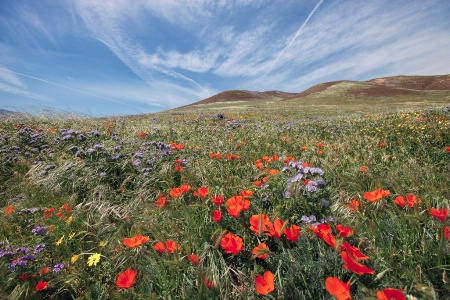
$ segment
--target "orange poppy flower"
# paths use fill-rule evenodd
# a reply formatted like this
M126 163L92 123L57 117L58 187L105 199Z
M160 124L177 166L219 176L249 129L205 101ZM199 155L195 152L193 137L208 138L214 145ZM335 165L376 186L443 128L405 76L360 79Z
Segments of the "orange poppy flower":
M161 242L157 242L154 246L153 244L153 249L160 253L162 253L166 252L166 249L163 243Z
M181 245L172 240L166 240L165 244L168 252L169 254L173 254L173 253L181 248Z
M339 300L343 300L352 299L350 292L350 286L349 282L347 283L342 282L338 277L328 277L325 282L325 286L327 291L332 295L334 296Z
M252 215L250 218L250 230L251 230L257 234L260 235L264 232L269 231L270 228L274 226L272 224L270 221L268 216L264 214L259 214L257 215Z
M363 173L367 171L368 167L369 166L364 166L366 165L360 167L360 171L363 172Z
M365 260L370 258L361 252L359 248L355 247L344 241L342 243L340 247L340 251L348 251L355 259L360 260Z
M270 271L266 271L263 276L259 275L255 278L256 290L259 294L266 295L274 290L274 276L272 272Z
M313 233L325 242L334 249L336 248L336 239L332 234L330 225L326 224L320 224L316 226L318 227L317 228L312 225L310 225L310 229L314 232Z
M131 238L124 238L122 242L123 242L123 244L131 248L135 248L149 241L151 239L147 236L137 235Z
M260 187L262 185L262 181L257 181L253 182L253 185Z
M47 288L48 284L48 282L43 281L39 281L41 282L38 282L35 288L36 290L41 291Z
M296 225L292 225L292 226L285 229L284 232L285 235L288 240L295 242L297 242L299 237L300 237L300 227Z
M350 252L346 251L342 251L341 253L341 257L344 262L344 263L343 267L346 269L359 275L368 274L374 274L374 270L371 269L363 265L357 261L356 260Z
M191 186L187 184L184 184L180 186L181 191L184 193L188 192L191 188Z
M445 221L447 217L448 212L448 208L441 209L433 208L431 209L430 210L430 214L437 218L438 219L442 221Z
M247 197L249 197L253 196L254 192L251 190L245 190L240 192L240 196Z
M256 160L258 161L255 161L254 165L258 170L262 168L264 166L262 162L260 160Z
M381 291L377 291L376 295L379 300L406 300L406 298L403 293L403 290L401 290L390 288L385 288L385 289Z
M360 203L358 200L352 199L353 200L348 200L350 201L346 204L345 205L349 210L353 211L357 211L359 209Z
M227 233L227 234L223 236L220 242L220 244L225 253L227 253L235 255L239 253L244 250L243 242L242 238L236 235L234 235L230 232Z
M41 269L39 273L42 275L46 274L50 271L50 267L45 267Z
M272 161L278 161L279 160L279 156L275 155L272 156Z
M408 207L413 207L420 203L421 203L421 199L417 196L413 194L406 194L406 200L408 204Z
M202 198L205 198L208 194L209 192L207 187L201 187L197 189L198 190L193 192L194 196Z
M4 215L7 216L11 215L14 212L15 208L14 206L10 205L9 206L5 208Z
M180 188L173 188L169 193L170 196L174 198L179 198L183 194L183 190Z
M354 234L354 232L352 228L343 226L339 224L335 227L338 232L338 233L341 237L345 238Z
M195 254L191 254L188 259L195 265L199 265L200 264L200 260L199 256Z
M386 142L383 141L379 143L380 148L382 148L386 146Z
M379 200L384 198L390 194L390 191L381 189L379 188L374 191L370 192L365 192L363 195L363 197L367 200L371 202L375 202Z
M155 205L161 208L163 208L165 205L167 199L165 198L167 197L162 197L158 198L155 202Z
M405 205L407 204L403 196L400 195L396 197L393 201L395 204L401 207L407 206Z
M255 257L259 258L264 260L265 259L267 258L269 253L269 249L267 245L264 243L262 243L257 246L253 248L252 253Z
M224 195L220 195L212 197L211 201L215 204L220 206L222 204L224 197Z
M318 144L317 142L317 147L320 148L324 147L323 146L323 145L320 141Z
M119 274L116 280L116 286L119 288L125 288L125 289L129 288L134 285L136 276L138 272L131 269L128 269Z
M301 149L302 151L306 151L307 149L307 147L306 146L302 146Z
M248 209L250 205L250 201L242 199L242 196L233 196L226 201L225 204L228 208L227 211L229 215L235 218L239 217L240 214L242 210L248 210Z
M273 221L273 225L271 224L270 224L268 232L266 232L267 237L268 236L271 236L275 238L279 238L283 235L285 230L284 225L284 221L282 220L277 219Z
M220 210L215 210L213 214L212 221L217 222L219 222L222 218L222 214Z

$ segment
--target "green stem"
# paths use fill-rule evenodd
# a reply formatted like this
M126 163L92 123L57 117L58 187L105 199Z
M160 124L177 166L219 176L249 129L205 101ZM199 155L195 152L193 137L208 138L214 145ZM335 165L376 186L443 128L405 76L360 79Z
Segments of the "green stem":
M438 253L438 266L441 266L442 264L443 254L443 250L445 242L444 229L444 227L443 226L440 235L440 239Z

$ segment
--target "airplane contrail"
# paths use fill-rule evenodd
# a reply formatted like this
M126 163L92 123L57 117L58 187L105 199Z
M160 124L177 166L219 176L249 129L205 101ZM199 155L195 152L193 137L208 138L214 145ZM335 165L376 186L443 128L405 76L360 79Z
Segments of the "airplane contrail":
M53 82L33 76L18 72L14 71L0 67L0 69L5 70L12 73L36 80L50 84L67 89L83 94L102 99L114 102L131 107L132 107L139 110L145 111L145 109L129 104L113 99L97 95L87 92L86 92L73 88Z
M313 15L319 7L323 2L325 0L320 0L315 6L304 22L298 30L287 46L283 48L276 58L269 71L270 72L273 68L278 62L278 61L282 56L286 50L286 49L290 48L299 35L300 33L306 25L309 20Z

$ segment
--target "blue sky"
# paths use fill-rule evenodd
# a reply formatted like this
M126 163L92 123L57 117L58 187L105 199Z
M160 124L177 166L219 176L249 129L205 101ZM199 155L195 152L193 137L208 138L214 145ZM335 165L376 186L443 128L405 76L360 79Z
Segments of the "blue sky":
M318 83L336 80L365 80L379 77L401 75L437 75L450 73L450 1L338 0L147 0L38 0L2 0L0 7L0 108L24 110L36 112L42 107L58 111L81 113L93 116L121 115L162 111L198 101L225 90L240 89L260 91L273 90L300 92Z

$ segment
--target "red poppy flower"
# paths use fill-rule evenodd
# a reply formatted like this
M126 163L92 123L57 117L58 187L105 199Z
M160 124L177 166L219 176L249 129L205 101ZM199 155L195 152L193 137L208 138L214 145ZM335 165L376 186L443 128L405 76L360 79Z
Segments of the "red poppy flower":
M270 271L266 271L263 276L259 275L255 278L256 291L260 294L265 295L266 295L274 290L274 276L272 272Z
M199 256L195 254L191 254L188 258L194 265L198 265L200 264L200 260Z
M326 224L321 224L317 225L317 228L310 224L310 228L316 236L317 236L329 245L334 249L336 248L336 239L332 234L330 225Z
M239 253L244 250L243 242L242 238L236 235L234 235L230 232L227 233L227 234L223 236L220 242L220 244L225 253L227 253L235 255Z
M177 165L176 167L175 165L175 169L177 172L181 172L183 168L182 166Z
M441 209L434 208L430 209L430 214L437 218L438 219L442 221L445 221L447 217L448 211L448 209L447 208Z
M379 300L406 300L406 298L403 293L403 290L401 290L390 288L385 288L385 289L381 291L377 291L376 295Z
M283 235L285 230L284 225L284 221L282 220L277 219L273 221L273 227L270 223L269 230L266 234L267 236L271 236L275 238L279 238Z
M386 146L386 142L383 141L379 143L380 148L382 148Z
M252 253L255 257L259 258L264 260L265 259L267 258L269 253L269 249L267 245L264 243L262 243L257 246L253 248Z
M23 281L27 280L31 275L32 274L23 273L25 274L21 274L19 278Z
M204 280L204 285L209 288L214 288L215 286L214 282L208 278L205 277Z
M450 146L446 146L445 149L445 150L447 153L450 152Z
M368 166L364 166L366 165L360 167L360 171L364 173L365 172L368 170Z
M119 274L116 280L116 286L119 288L126 288L124 289L130 288L133 284L134 286L136 276L138 272L131 269L128 269Z
M359 275L368 274L374 274L374 270L371 269L363 265L357 261L356 260L350 252L346 251L342 251L341 253L341 257L345 264L342 266L346 269Z
M328 277L325 282L325 286L327 291L332 295L336 297L339 300L345 300L352 299L350 292L350 287L349 283L350 281L347 283L342 282L339 278L335 277Z
M154 246L153 244L153 249L160 253L162 253L166 252L166 249L163 243L161 242L157 242Z
M390 191L381 189L379 188L374 191L370 192L365 192L363 195L363 197L367 200L371 202L375 202L381 199L382 199L390 194Z
M292 225L291 227L285 228L284 233L287 239L293 242L297 242L299 237L300 237L300 227L296 225Z
M340 251L348 251L355 259L360 260L365 260L370 258L361 252L359 248L355 247L344 241L342 243L340 247Z
M345 238L354 234L354 232L352 228L343 226L339 224L335 227L338 232L338 233L341 237Z
M211 201L215 204L220 206L222 204L224 197L224 195L220 195L212 197Z
M180 249L181 247L181 245L172 240L166 240L165 244L167 249L168 253L171 254Z
M323 145L320 141L318 144L317 142L317 147L320 148L324 147L323 146Z
M123 244L131 248L135 248L149 241L151 239L147 236L137 235L131 238L124 238L122 242L123 242Z
M450 227L448 226L444 226L443 230L444 232L444 237L446 240L450 240Z
M167 199L165 198L167 197L162 197L158 198L155 202L155 205L161 208L163 208L165 205Z
M212 218L212 221L217 222L221 221L222 218L222 214L220 210L215 210Z
M279 156L275 155L272 156L272 161L278 161L279 160Z
M39 281L41 282L38 282L35 288L36 290L41 291L47 288L48 284L48 282L43 281Z

